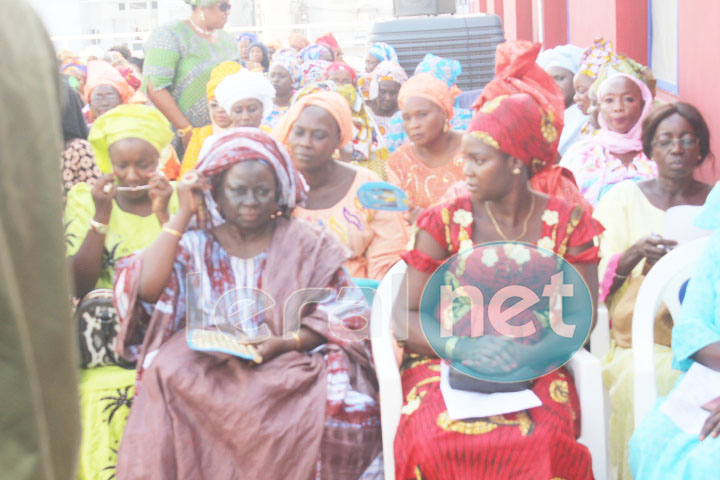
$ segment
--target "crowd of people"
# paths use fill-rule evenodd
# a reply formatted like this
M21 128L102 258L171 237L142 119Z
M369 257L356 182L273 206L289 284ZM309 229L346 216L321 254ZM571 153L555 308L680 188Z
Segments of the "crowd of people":
M591 453L578 440L582 413L571 374L563 367L534 380L530 387L543 405L518 412L468 420L451 420L440 389L440 358L423 333L419 311L423 289L431 275L449 258L471 246L493 242L524 242L551 251L573 265L589 288L594 304L607 303L612 337L602 374L612 406L610 449L613 479L706 478L720 450L720 408L710 414L700 438L684 433L658 408L634 431L631 321L635 298L648 270L678 242L663 236L666 210L679 205L705 206L699 218L708 229L720 228L720 190L693 177L696 167L712 158L709 129L698 108L685 102L661 103L651 71L599 39L585 49L569 44L546 50L526 40L498 44L494 77L467 110L458 103L460 62L428 53L412 72L404 69L393 46L378 42L369 47L362 72L343 62L343 50L331 32L314 41L294 32L287 42L263 41L250 32L235 38L223 30L232 4L227 0L186 0L192 7L189 17L160 27L148 38L141 61L124 47L83 55L60 51L64 151L60 154L66 247L71 268L83 356L80 384L82 439L78 472L79 479L277 478L356 479L383 478L377 379L367 332L368 303L352 286L366 279L379 280L401 259L408 264L408 339L398 342L404 403L394 446L397 479L502 478L593 479ZM656 322L655 348L659 395L665 396L693 361L720 370L719 241L716 233L688 289L680 319L661 311ZM209 315L221 330L237 326L255 334L253 361L191 348L188 331ZM408 211L371 209L358 199L362 185L386 180L408 194ZM445 344L445 354L484 359L482 343L466 338ZM110 320L84 306L103 297ZM509 256L493 260L511 269L521 267Z

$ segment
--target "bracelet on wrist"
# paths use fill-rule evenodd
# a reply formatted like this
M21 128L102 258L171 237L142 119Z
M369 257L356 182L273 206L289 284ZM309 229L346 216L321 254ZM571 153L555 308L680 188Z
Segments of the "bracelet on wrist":
M185 127L177 130L177 133L180 138L184 138L187 134L191 132L193 128L193 124L190 124Z
M108 230L108 224L106 224L99 222L94 219L91 219L89 223L90 229L101 235L106 235Z
M301 338L297 332L294 332L290 335L295 339L296 343L296 350L301 350L302 346Z
M180 239L183 235L183 233L170 227L166 225L163 225L162 230L162 231L170 234Z

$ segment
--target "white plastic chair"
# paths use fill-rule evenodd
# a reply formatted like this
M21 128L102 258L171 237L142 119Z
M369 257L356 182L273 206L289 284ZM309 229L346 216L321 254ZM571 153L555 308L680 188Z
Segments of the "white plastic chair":
M400 375L392 344L392 324L393 306L402 289L406 289L405 275L407 268L405 262L401 261L392 267L381 282L374 297L371 321L371 341L379 387L385 480L395 480L394 447L395 433L400 419L403 400ZM607 450L607 436L601 367L599 359L583 348L566 365L573 376L578 394L582 412L581 435L578 441L588 447L593 459L593 472L596 479L601 480L607 479L609 468Z
M679 293L683 285L692 275L709 238L704 237L681 245L669 252L655 264L644 279L637 296L632 323L632 344L634 368L634 420L636 428L651 409L657 397L654 354L654 325L656 313L662 301L666 305L673 319L677 319L681 309Z
M596 325L590 337L590 352L598 359L602 360L609 350L610 344L610 334L609 313L605 303L599 303L597 310L597 320Z

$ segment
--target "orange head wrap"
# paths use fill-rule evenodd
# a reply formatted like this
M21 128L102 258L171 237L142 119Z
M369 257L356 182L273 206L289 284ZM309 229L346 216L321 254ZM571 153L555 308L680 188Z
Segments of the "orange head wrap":
M216 66L211 72L209 81L207 83L207 98L209 99L215 96L215 90L224 78L237 72L244 68L239 63L232 61L225 61Z
M116 89L122 100L123 105L129 103L134 92L127 82L117 70L110 63L100 60L93 60L88 63L87 70L87 80L84 90L85 102L89 103L90 97L93 90L97 87L103 85L109 85Z
M273 136L282 143L286 145L291 130L294 124L297 120L304 109L308 106L317 106L328 112L336 121L340 130L340 143L339 148L341 148L351 141L353 136L353 128L352 113L346 99L340 93L329 91L323 91L303 96L297 100L287 111L273 130Z
M461 91L456 87L448 87L446 83L427 73L422 73L413 76L406 82L402 86L399 92L398 99L398 104L401 110L406 99L413 97L419 97L430 101L437 105L446 112L448 119L451 119L454 115L453 107L455 98Z

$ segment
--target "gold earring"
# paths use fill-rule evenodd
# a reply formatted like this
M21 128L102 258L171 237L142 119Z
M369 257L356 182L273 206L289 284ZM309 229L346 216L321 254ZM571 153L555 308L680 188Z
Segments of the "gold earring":
M519 167L515 167L512 171L513 174L516 175L520 174L521 173L521 169Z
M272 214L271 214L270 218L274 220L275 219L283 216L283 212L280 210L279 209L276 213Z
M206 11L202 10L200 12L200 17L201 21L203 24L203 26L205 26L206 20L205 12Z
M334 159L339 160L341 157L341 153L339 148L336 148L333 153L333 157Z
M448 132L449 128L449 122L447 119L444 125L443 132L446 133Z

